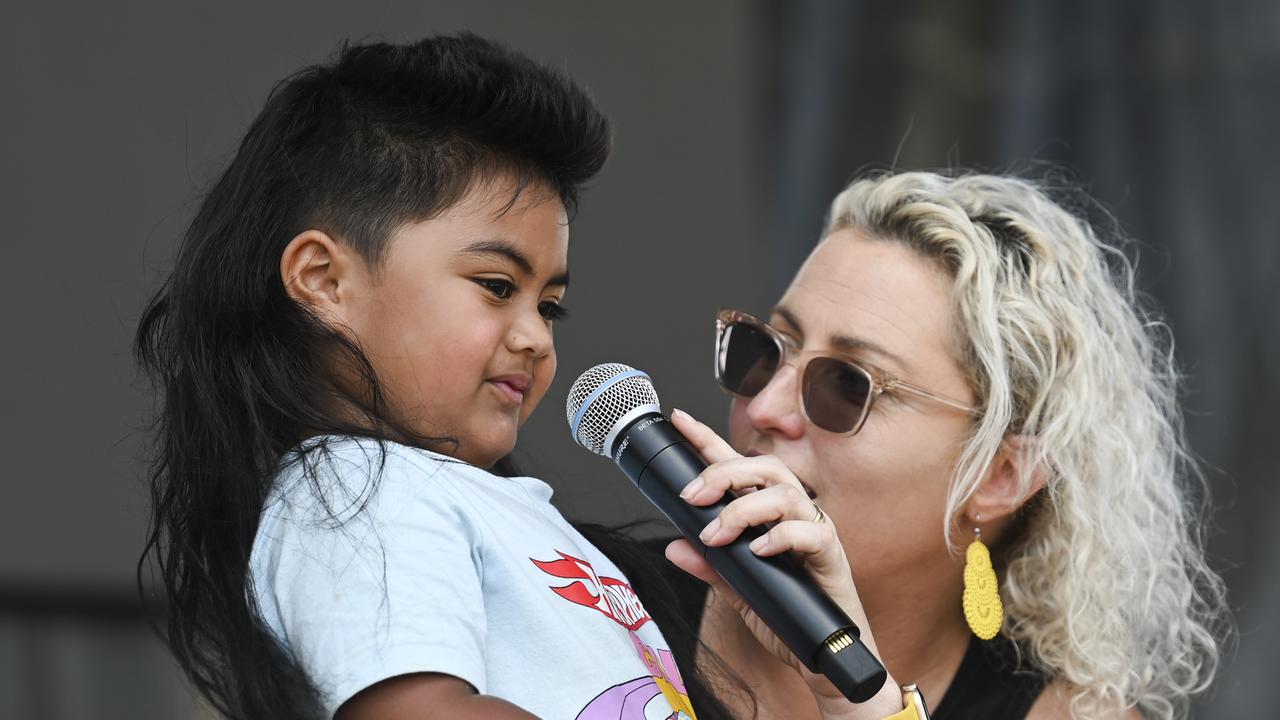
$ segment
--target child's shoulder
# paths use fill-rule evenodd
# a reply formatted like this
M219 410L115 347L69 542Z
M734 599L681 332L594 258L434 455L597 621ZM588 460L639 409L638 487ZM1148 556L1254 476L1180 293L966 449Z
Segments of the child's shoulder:
M398 471L418 470L422 472L490 476L487 471L462 461L437 452L402 444L391 440L363 437L329 435L308 439L290 454L319 466L327 466L336 471L371 471L391 469Z
M275 500L294 505L310 505L319 500L329 510L338 507L364 507L370 504L397 504L430 497L432 503L448 503L450 498L475 485L491 482L494 476L482 469L442 454L386 440L345 436L323 436L307 440L285 456L272 491Z

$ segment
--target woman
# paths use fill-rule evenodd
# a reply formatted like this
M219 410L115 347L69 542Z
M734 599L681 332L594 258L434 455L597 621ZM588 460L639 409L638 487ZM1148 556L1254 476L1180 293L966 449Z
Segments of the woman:
M1137 308L1131 267L1121 253L1100 241L1086 224L1027 181L1003 177L905 173L859 179L835 199L823 237L765 323L728 310L718 317L717 378L733 395L728 446L703 426L684 425L712 464L687 499L705 505L729 489L749 491L702 534L708 545L725 544L747 526L777 520L759 552L796 551L864 629L863 639L881 656L893 683L916 683L939 717L1182 717L1191 696L1208 686L1218 661L1216 638L1224 617L1222 582L1205 564L1194 500L1203 487L1184 444L1167 329ZM720 697L740 717L884 717L904 707L893 686L864 706L847 705L820 677L784 671L773 636L721 584L689 543L678 541L666 550L673 563L712 584L698 636L726 667L699 653L700 668L719 677ZM987 547L998 579L998 592L984 562Z

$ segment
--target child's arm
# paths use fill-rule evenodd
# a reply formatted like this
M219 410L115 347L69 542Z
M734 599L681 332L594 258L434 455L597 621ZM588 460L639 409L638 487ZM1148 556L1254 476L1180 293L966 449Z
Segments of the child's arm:
M389 679L363 690L339 708L334 720L429 720L435 718L448 718L452 720L538 720L536 716L502 699L477 693L469 684L458 678L446 674L418 673Z

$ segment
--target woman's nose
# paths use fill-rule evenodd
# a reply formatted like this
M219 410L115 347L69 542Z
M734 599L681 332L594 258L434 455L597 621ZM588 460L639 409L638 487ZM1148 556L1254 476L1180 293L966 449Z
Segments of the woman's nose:
M805 422L798 404L798 384L801 376L795 367L784 364L761 392L751 399L747 407L747 416L756 431L777 433L789 438L796 438L803 434L805 427Z

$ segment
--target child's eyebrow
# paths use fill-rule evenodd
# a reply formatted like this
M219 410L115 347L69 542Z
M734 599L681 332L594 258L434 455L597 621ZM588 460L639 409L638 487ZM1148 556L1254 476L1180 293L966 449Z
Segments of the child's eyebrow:
M461 249L460 253L468 255L497 255L507 259L517 266L526 275L532 276L536 274L531 260L517 247L509 241L499 238L492 238L472 242ZM569 276L567 272L551 277L547 285L569 286Z
M534 269L530 260L520 249L508 241L496 238L476 241L469 244L461 249L461 254L474 255L499 255L511 261L527 275L534 275Z

